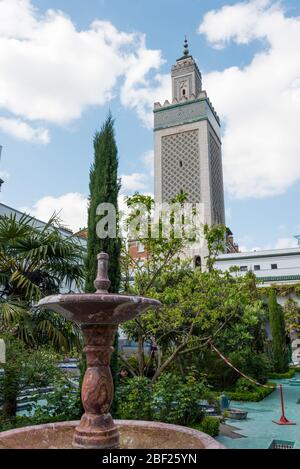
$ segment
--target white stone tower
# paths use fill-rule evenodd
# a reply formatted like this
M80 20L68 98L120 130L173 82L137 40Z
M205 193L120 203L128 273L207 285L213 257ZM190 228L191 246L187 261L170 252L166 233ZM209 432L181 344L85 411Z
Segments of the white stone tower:
M208 97L206 92L202 90L202 79L201 74L195 61L189 53L188 44L185 38L183 56L179 58L172 67L172 104L167 101L162 105L158 103L154 103L154 155L155 199L156 203L169 202L176 195L182 191L188 193L188 202L204 204L204 222L209 225L218 224L225 224L224 200L221 143L220 120ZM199 248L188 254L195 256L201 256L203 266L206 248Z

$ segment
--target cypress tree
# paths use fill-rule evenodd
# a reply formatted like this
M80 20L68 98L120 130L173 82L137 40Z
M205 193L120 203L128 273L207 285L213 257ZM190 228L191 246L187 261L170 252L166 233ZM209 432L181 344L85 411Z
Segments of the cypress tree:
M282 307L277 303L276 295L276 291L272 288L269 294L269 317L270 325L272 336L272 356L274 368L274 371L280 373L287 371L289 362L288 359L288 352L286 342L286 337L284 316Z
M88 235L87 244L86 273L85 292L95 292L94 283L97 271L97 254L103 251L109 255L109 268L108 273L111 283L110 291L116 293L118 292L120 284L120 240L117 238L109 238L101 239L97 236L96 229L97 224L102 216L96 214L97 207L101 203L111 203L118 211L118 197L120 186L117 175L118 169L118 163L117 148L114 131L114 121L110 113L107 118L100 131L95 133L94 142L94 162L91 167L90 174L90 194L88 216Z
M94 282L97 272L97 254L103 251L109 255L109 261L108 274L111 282L110 291L116 294L119 290L120 282L120 262L119 262L121 246L119 238L109 238L101 239L97 236L96 229L97 224L102 216L96 214L97 207L101 203L110 203L114 205L117 214L118 206L118 196L120 188L120 184L118 180L118 154L114 130L114 120L109 112L109 114L100 131L95 134L93 143L94 145L94 161L90 170L90 192L88 216L87 253L85 265L86 271L85 292L95 293ZM115 389L117 385L117 374L118 334L116 335L114 346L114 350L111 361L111 368ZM116 412L116 406L114 401L112 412Z

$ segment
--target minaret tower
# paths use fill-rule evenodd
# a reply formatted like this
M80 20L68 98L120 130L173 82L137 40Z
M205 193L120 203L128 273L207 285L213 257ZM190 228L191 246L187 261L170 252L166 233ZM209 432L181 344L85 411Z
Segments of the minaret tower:
M192 203L202 203L204 210L204 223L211 225L225 223L223 180L221 149L221 141L220 120L206 93L202 88L202 77L196 62L189 51L187 39L185 37L183 54L172 67L171 73L172 83L172 102L165 101L163 105L159 103L154 103L154 153L155 199L157 203L168 202L181 191L188 193L188 201ZM203 253L198 252L193 254L203 257Z

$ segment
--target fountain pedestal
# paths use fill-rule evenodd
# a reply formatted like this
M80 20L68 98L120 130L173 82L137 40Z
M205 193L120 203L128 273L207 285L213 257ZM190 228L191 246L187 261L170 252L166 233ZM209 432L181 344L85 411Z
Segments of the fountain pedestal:
M73 439L73 446L81 448L93 448L98 449L119 447L119 432L113 421L109 411L112 403L114 390L112 377L110 369L110 359L113 348L112 346L117 328L117 326L111 325L87 325L82 327L85 340L85 346L84 350L87 360L87 369L83 380L81 393L83 406L85 411L81 419L79 426L76 427Z
M100 449L126 448L157 449L169 449L224 448L220 444L204 433L188 428L156 422L148 422L119 420L115 425L109 412L113 397L113 383L110 367L110 359L113 348L115 333L119 324L134 318L148 309L160 307L161 303L157 300L138 296L112 294L108 293L110 282L108 276L108 255L101 252L98 256L98 274L94 283L97 293L78 294L74 293L54 295L40 300L39 307L54 310L66 318L75 322L80 325L84 336L87 367L82 386L82 400L85 411L80 422L61 422L16 429L0 433L0 448L42 448L65 449L70 447Z

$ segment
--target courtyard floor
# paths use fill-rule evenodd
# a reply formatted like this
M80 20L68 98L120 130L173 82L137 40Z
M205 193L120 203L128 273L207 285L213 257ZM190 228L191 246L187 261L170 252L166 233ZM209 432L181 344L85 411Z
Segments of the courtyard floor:
M245 402L231 402L231 407L246 410L248 411L248 418L242 421L226 419L226 424L231 425L235 427L235 432L245 437L243 438L233 438L220 434L216 439L228 448L239 449L268 449L273 440L278 440L291 441L295 443L294 449L300 449L300 386L292 386L288 384L288 380L271 380L279 384L283 384L283 389L285 405L285 414L288 419L295 421L297 425L289 426L279 426L272 422L272 420L278 420L281 415L281 405L279 391L279 387L270 395L263 400L255 403ZM300 379L300 373L297 373L295 378Z

